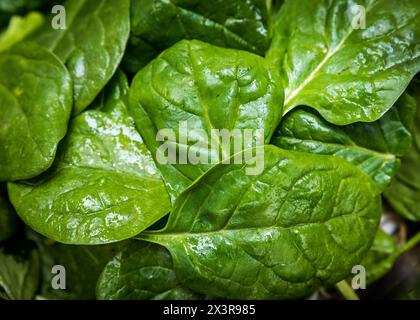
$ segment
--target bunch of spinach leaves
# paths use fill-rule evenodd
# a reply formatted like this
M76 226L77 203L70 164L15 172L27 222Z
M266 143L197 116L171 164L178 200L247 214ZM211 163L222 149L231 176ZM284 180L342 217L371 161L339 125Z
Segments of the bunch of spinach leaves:
M364 266L368 285L383 277L401 256L419 243L420 199L420 82L416 77L420 70L420 4L411 0L285 0L213 0L114 0L20 1L0 0L0 299L295 299L308 297L318 289L337 286L340 291L351 282L353 266ZM228 149L219 160L218 147L208 149L199 136L192 146L181 129L183 123L210 136L213 130L263 130L262 145L245 145L243 150ZM159 131L173 129L172 151L192 149L210 159L209 163L163 163L158 160ZM402 226L409 225L409 237L397 237L381 222L382 208L389 205ZM264 165L257 174L248 174L253 164L235 162L236 158L245 159L249 151ZM58 17L50 9L57 4L65 10L64 28L53 28ZM54 267L64 266L65 277L58 286Z

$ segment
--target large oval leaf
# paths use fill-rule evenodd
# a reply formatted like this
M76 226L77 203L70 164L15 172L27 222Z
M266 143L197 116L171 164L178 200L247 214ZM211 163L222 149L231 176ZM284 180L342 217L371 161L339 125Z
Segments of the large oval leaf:
M60 148L58 158L52 169L42 176L31 181L9 184L9 193L11 201L22 219L37 232L60 242L72 244L96 244L112 242L132 237L151 225L170 211L170 202L163 182L149 153L136 130L133 119L127 115L125 98L128 88L127 79L120 72L105 90L105 103L103 96L99 97L96 105L99 109L84 112L73 120L68 134Z
M155 159L159 148L163 144L156 139L161 129L171 129L175 136L166 140L171 153L179 155L181 150L190 151L193 144L195 154L204 155L209 163L192 164L187 158L184 163L177 157L176 164L156 162L168 187L173 199L213 164L231 155L220 151L214 145L210 147L212 129L263 130L263 143L268 143L280 120L283 97L282 88L276 71L271 69L266 60L256 55L241 51L216 47L199 41L188 41L184 40L165 51L137 74L130 89L130 111L145 142ZM195 130L203 130L205 135L192 135L195 141L191 141L191 133ZM182 123L186 124L187 130L182 129Z
M131 9L131 34L124 59L124 67L134 73L138 71L161 52L182 39L196 39L219 46L240 49L264 55L269 43L268 14L265 0L215 0L211 1L193 0L177 0L173 1L159 0L132 0Z
M371 245L379 222L380 210L380 199L378 190L369 177L347 162L336 157L315 155L282 150L274 146L266 146L264 150L265 168L262 174L253 176L246 175L245 165L228 165L220 164L214 167L179 197L165 229L159 232L146 232L140 235L141 239L162 244L171 252L176 273L183 284L196 291L209 295L237 299L270 299L302 297L321 285L332 284L348 276L353 266L359 262Z
M48 169L54 160L58 143L65 136L72 106L72 86L70 77L64 65L52 54L46 50L32 43L20 43L0 54L0 181L10 181L31 178L38 175Z
M130 4L129 0L69 0L64 3L66 11L66 29L54 29L52 21L45 24L45 27L35 34L31 39L52 51L64 62L72 77L74 84L74 108L73 113L77 114L87 107L95 98L111 78L116 70L123 56L129 35L130 27L129 8Z
M127 244L125 248L114 257L105 267L98 281L97 288L97 296L99 299L114 300L141 299L164 300L188 300L201 298L201 295L195 293L180 284L173 269L172 259L167 249L161 246L155 244L145 243L138 241L132 241Z
M369 175L382 191L388 186L399 167L399 157L407 153L411 146L412 139L410 131L412 126L417 106L415 99L405 93L398 101L396 105L378 120L372 123L357 123L345 126L339 126L329 123L313 110L300 108L285 116L272 138L272 143L282 148L292 150L312 153L332 155L342 158L350 162Z
M282 72L285 90L285 113L296 106L305 105L315 108L330 122L341 125L361 121L373 121L378 119L392 106L408 85L413 76L420 71L420 8L416 1L408 0L393 1L385 0L339 0L335 1L325 0L290 0L285 2L276 20L272 44L268 56ZM365 29L362 23L365 16Z

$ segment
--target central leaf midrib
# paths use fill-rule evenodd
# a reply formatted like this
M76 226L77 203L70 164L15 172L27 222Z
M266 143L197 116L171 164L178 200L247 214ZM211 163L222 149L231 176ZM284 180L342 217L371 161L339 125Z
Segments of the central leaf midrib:
M145 232L137 237L141 239L153 241L154 238L158 243L158 238L197 237L208 236L214 234L220 234L232 232L239 232L256 230L261 231L275 231L279 229L291 229L305 227L309 225L321 224L325 224L335 220L336 219L342 219L348 216L357 216L360 214L353 212L341 215L340 216L332 217L324 221L320 221L301 223L289 226L283 226L247 227L241 228L225 229L225 228L217 230L205 232L199 232L195 233L189 232L167 232L169 233L161 232Z
M299 86L290 93L285 98L284 107L285 105L284 114L285 114L295 106L289 106L289 103L316 77L316 75L333 56L341 49L345 42L351 35L355 29L352 27L350 27L347 33L343 38L333 50L329 50L325 57L323 59L318 65ZM373 6L366 7L366 15Z

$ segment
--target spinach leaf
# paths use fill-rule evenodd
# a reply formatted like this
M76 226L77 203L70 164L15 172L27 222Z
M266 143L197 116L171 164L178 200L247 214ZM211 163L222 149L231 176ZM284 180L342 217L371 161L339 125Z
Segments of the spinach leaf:
M125 75L118 72L113 80L105 89L106 93L100 96L93 106L100 109L86 111L72 120L69 132L60 148L56 161L52 169L40 177L33 180L9 184L9 193L11 201L22 219L36 231L59 242L70 244L98 244L112 242L132 237L151 225L169 212L170 202L163 182L149 153L135 127L133 119L127 114L125 98L128 91L128 84Z
M15 214L13 209L6 197L4 196L0 193L0 242L4 241L11 237L15 231L17 222Z
M12 17L9 23L8 29L0 33L0 52L5 50L9 48L14 44L21 41L38 28L44 23L44 18L40 13L34 12L30 12L27 16L23 17L16 16Z
M168 250L161 246L137 241L130 241L123 250L116 255L107 265L100 276L97 286L97 298L110 300L127 299L182 300L200 299L202 296L191 291L180 284L173 269L172 259Z
M315 108L327 121L340 125L361 121L371 122L378 119L390 108L402 93L416 73L420 71L420 47L418 46L420 34L420 8L416 1L408 0L393 1L385 0L365 0L357 1L339 0L335 1L289 0L282 7L275 23L272 44L267 56L281 71L285 89L285 113L300 105L305 105ZM356 28L362 14L362 7L366 15L366 28Z
M0 181L8 181L32 178L47 170L51 165L54 159L59 141L65 136L72 106L72 85L70 77L64 65L51 53L35 44L27 42L17 44L7 51L0 53Z
M389 203L395 210L398 213L410 220L416 221L420 221L420 169L420 80L414 80L412 86L417 102L418 108L413 130L413 144L408 154L402 158L402 162L400 170L388 189L384 193L385 197Z
M12 245L4 246L0 247L0 298L16 300L27 300L32 299L39 285L40 267L39 255L34 244L32 242L19 240Z
M130 29L129 6L129 0L100 0L96 1L82 0L69 0L64 3L67 17L65 29L53 29L52 24L48 23L38 32L31 39L52 51L61 59L69 70L74 83L74 114L78 114L91 103L111 78L116 70L123 56Z
M67 245L56 243L52 243L45 239L38 239L40 246L40 250L42 265L42 273L43 277L40 292L36 297L46 299L95 299L95 291L96 283L105 265L112 259L122 246L121 243L96 246L81 246ZM53 278L56 274L52 272L53 267L59 265L65 267L65 289L53 289L52 284Z
M366 277L367 285L379 279L392 269L393 264L399 255L395 253L397 253L398 249L396 240L381 229L379 229L376 235L372 246L360 264L365 267L366 273Z
M203 163L192 164L188 159L184 159L186 163L166 164L156 161L173 200L194 180L199 177L215 163L220 161L219 155L222 153L223 159L231 157L228 152L221 152L214 146L209 147L212 129L260 129L264 130L263 142L268 143L280 120L283 95L278 75L263 58L243 51L220 48L198 41L189 41L183 40L164 52L136 75L130 89L130 112L135 120L138 129L155 160L161 143L156 139L160 129L172 129L176 137L168 137L166 144L171 146L169 152L178 155L184 150L191 151L204 156L209 164ZM188 141L188 131L181 128L182 121L191 130L205 130L206 136L196 134L195 141Z
M134 73L138 71L161 52L182 39L197 39L218 46L246 50L263 56L269 44L268 25L268 15L265 0L216 0L210 1L192 0L132 0L131 9L131 33L123 63L125 68Z
M32 10L37 10L42 9L48 6L48 5L52 7L53 3L58 2L54 0L0 0L0 29L9 22L9 19L14 15L23 15Z
M236 299L273 299L302 297L321 285L336 283L349 275L351 268L363 258L372 243L379 222L380 210L380 198L377 189L369 177L347 162L338 158L282 150L274 146L265 146L264 151L265 171L259 175L246 175L245 165L231 165L219 164L212 168L179 197L165 229L159 232L143 232L138 238L163 245L171 252L176 273L182 283L195 291L212 296L219 296Z
M405 93L393 107L380 119L372 123L357 123L345 126L338 126L329 123L313 110L302 108L293 111L284 117L272 139L272 143L282 148L286 149L313 153L333 155L340 157L350 162L369 175L382 191L388 186L399 167L399 160L396 156L401 156L408 152L411 146L412 138L410 132L417 107L415 99Z

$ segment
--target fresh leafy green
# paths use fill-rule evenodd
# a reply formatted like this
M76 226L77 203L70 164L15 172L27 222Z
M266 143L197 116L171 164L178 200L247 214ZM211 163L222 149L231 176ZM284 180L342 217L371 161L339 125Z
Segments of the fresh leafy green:
M418 108L413 130L413 142L412 147L407 155L402 158L402 163L400 171L384 194L390 205L400 214L409 220L420 221L420 155L420 109ZM419 107L420 105L420 81L416 80L413 84L413 90Z
M17 44L7 51L0 53L0 181L7 181L31 178L40 174L50 167L54 159L59 141L65 136L72 106L72 96L71 79L64 65L52 54L46 50L32 43L27 42Z
M136 75L130 89L130 111L145 142L155 159L161 143L156 138L160 130L169 128L174 131L175 137L168 136L167 140L172 154L181 154L180 150L193 150L206 158L208 163L193 164L188 161L184 164L166 164L156 161L173 199L177 197L194 180L199 177L215 163L223 159L228 158L231 153L221 152L215 147L208 148L212 129L255 129L264 129L262 141L268 143L280 119L283 96L277 73L261 57L242 51L221 48L209 45L199 41L188 41L184 40L164 52ZM195 141L188 141L188 128L192 130L205 130L206 136L196 134ZM187 130L181 129L180 122L186 122Z
M56 243L52 244L45 240L41 240L40 251L42 263L42 270L43 280L41 284L41 288L37 298L50 299L95 299L95 291L96 283L103 269L109 260L113 258L121 246L121 244L116 244L96 246L81 246L67 245ZM58 265L64 267L65 273L65 289L54 289L52 286L56 273L53 273L53 267Z
M17 220L16 222L16 217L13 209L6 197L3 196L0 191L0 242L4 241L11 237L13 234L16 228Z
M115 300L121 299L128 300L126 299L188 300L201 298L202 296L191 291L180 284L173 269L172 259L167 249L161 246L154 244L149 244L138 241L132 241L109 262L103 271L97 285L97 297L100 299Z
M412 249L420 242L420 127L420 6L417 0L146 0L0 0L0 299L182 299L366 299L387 296L387 284L404 287L388 297L416 298L419 285L416 264L401 262L408 250L414 262L420 253ZM355 265L364 265L368 290L353 290ZM387 206L381 218L381 201L387 201L395 212ZM378 229L379 221L393 237ZM401 278L387 282L397 272Z
M408 85L416 73L420 71L420 7L416 1L408 0L393 1L385 0L333 0L290 0L284 2L273 28L273 40L267 56L281 70L285 93L285 114L298 105L305 105L315 108L327 121L340 125L361 121L371 122L378 119L392 106ZM363 13L367 21L363 27Z
M410 95L404 94L393 108L388 111L382 118L372 123L357 123L345 126L338 126L329 123L314 111L306 108L300 108L286 115L272 138L272 143L282 148L287 149L312 153L334 155L342 158L350 162L369 175L382 190L386 189L399 167L399 160L396 156L401 156L408 152L411 146L412 138L410 133L417 107L416 102Z
M246 50L263 56L269 44L268 23L268 14L265 0L216 0L210 1L192 0L132 0L131 9L131 33L123 65L133 73L137 72L160 53L182 39L198 39L217 46Z
M130 29L129 6L129 0L99 0L95 1L85 0L68 0L63 5L66 10L66 29L54 29L51 22L47 23L32 39L34 41L54 52L64 63L69 70L74 83L74 114L78 114L91 103L111 78L116 70L123 56Z
M388 272L390 271L395 261L398 257L397 250L398 252L397 241L393 237L389 235L381 229L379 229L376 235L372 246L367 254L360 264L365 267L366 273L366 280L368 284L373 282L382 277Z
M33 298L39 284L40 270L40 266L39 255L34 244L21 241L11 246L0 246L0 298L16 300L28 300Z
M106 94L100 96L94 105L98 110L88 110L72 120L69 131L59 150L57 159L52 169L45 174L33 180L9 184L9 193L11 201L22 219L36 231L59 242L70 244L98 244L112 242L129 238L139 233L168 213L170 209L170 202L164 184L149 152L144 145L140 136L135 128L133 119L127 114L125 98L128 90L128 84L124 74L119 72L105 90Z
M324 284L333 284L347 276L354 265L360 262L373 240L379 220L380 202L377 188L366 175L342 159L282 150L273 146L266 146L264 151L265 169L262 174L253 176L246 175L243 165L218 165L212 168L179 197L165 229L159 232L145 232L138 237L144 240L158 243L165 246L171 253L176 273L184 284L195 291L210 295L236 299L293 298L302 297Z
M39 13L35 12L30 12L27 16L23 17L16 16L11 18L8 29L0 33L0 52L5 50L9 48L14 44L21 41L26 37L33 32L43 24L44 20L43 16Z
M13 15L24 15L32 10L36 10L51 6L56 2L61 2L56 0L0 0L0 29L8 23Z

